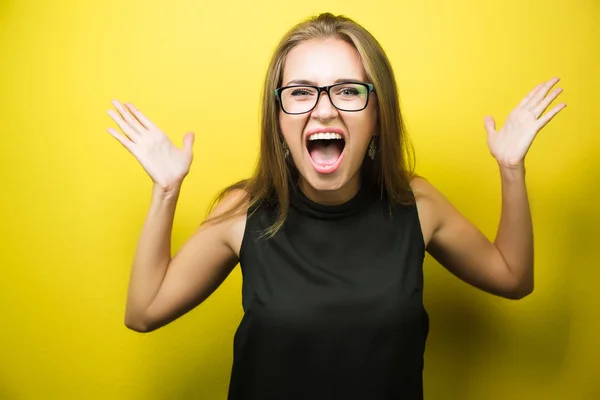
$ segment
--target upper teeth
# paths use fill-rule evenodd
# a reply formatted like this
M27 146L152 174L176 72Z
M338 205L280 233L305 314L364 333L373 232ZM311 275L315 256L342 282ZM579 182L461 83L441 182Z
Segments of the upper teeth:
M309 140L317 140L336 139L342 139L341 135L337 133L316 133L311 135L308 139Z

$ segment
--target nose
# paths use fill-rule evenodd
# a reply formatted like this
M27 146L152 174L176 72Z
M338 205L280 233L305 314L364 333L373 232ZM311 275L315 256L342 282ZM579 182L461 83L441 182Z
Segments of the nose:
M311 114L315 117L319 119L324 119L324 120L333 118L337 116L338 112L334 105L331 102L327 93L328 92L321 92L316 106L313 110Z

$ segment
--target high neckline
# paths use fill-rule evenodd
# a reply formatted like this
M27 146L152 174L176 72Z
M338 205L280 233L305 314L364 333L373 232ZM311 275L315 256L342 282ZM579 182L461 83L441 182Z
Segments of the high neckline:
M333 219L342 218L359 212L365 209L372 198L371 193L365 185L361 185L357 193L349 200L343 203L332 205L328 205L315 202L306 196L299 186L293 187L290 191L290 205L302 213L322 219Z

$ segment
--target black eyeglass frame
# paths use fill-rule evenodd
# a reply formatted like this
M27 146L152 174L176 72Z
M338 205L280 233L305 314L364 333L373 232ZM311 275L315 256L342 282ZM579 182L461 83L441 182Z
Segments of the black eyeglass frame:
M325 86L301 85L293 85L282 87L275 89L274 93L279 102L279 104L284 113L291 115L298 115L308 113L315 109L321 97L321 92L326 92L330 102L336 109L346 112L358 112L364 110L368 105L371 93L375 91L374 84L352 81L342 82L331 85ZM358 84L367 88L367 99L363 108L356 110L347 110L337 107L332 100L330 92L331 88L349 84ZM316 101L313 107L307 111L296 113L292 113L285 110L280 94L284 89L299 87L313 88L318 92Z

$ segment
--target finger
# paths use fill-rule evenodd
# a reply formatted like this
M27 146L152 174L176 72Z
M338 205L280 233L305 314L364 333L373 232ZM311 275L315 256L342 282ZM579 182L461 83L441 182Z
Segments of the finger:
M119 133L119 132L112 128L108 128L107 131L116 139L128 150L132 153L133 143L131 141Z
M559 78L553 78L545 83L531 98L527 104L528 109L532 109L538 106L539 102L545 97L546 97L551 88L559 81Z
M534 111L535 117L538 118L545 112L548 107L558 96L562 91L562 89L560 88L556 88L546 97L539 103L537 107L535 107L533 111Z
M135 117L146 129L152 129L156 128L156 127L148 117L143 114L143 113L130 103L124 103L127 107Z
M562 109L566 107L566 103L562 103L556 106L547 113L540 118L538 120L539 126L538 130L545 126L548 122L554 118Z
M117 109L125 121L135 130L140 134L144 133L145 129L142 125L131 113L131 112L118 101L114 100L111 102L116 109Z
M189 132L184 135L183 140L183 146L186 152L190 155L192 155L193 151L193 146L195 138L195 134L193 132Z
M111 109L107 111L109 115L121 129L134 143L140 139L140 134L133 129L121 116L120 114Z
M492 116L486 116L484 119L484 125L489 135L492 135L496 133L495 128L495 122Z
M540 83L533 89L529 92L527 96L523 98L521 102L520 101L519 106L524 106L529 103L529 102L538 91L542 88L545 83Z

